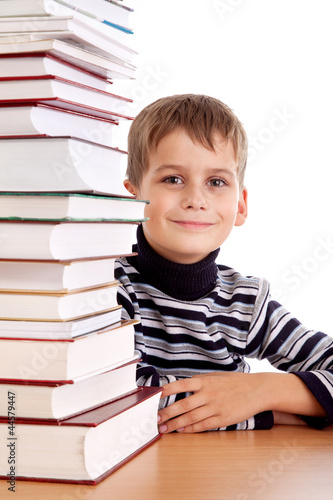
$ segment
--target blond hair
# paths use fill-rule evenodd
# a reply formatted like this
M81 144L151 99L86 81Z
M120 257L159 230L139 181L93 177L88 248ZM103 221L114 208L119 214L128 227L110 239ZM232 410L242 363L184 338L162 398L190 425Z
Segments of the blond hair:
M218 99L204 95L185 94L161 98L144 108L134 120L130 128L128 139L128 157L127 176L133 185L140 187L143 176L148 167L150 153L155 150L162 138L178 129L184 130L194 142L197 142L210 150L214 150L214 137L216 133L228 140L232 141L238 166L238 179L241 186L243 185L247 158L248 141L245 131L241 123L230 108Z

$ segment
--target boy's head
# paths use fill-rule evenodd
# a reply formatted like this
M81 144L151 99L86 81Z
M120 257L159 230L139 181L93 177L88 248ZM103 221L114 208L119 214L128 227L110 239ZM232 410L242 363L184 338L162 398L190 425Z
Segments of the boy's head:
M242 126L230 109L218 100L206 96L186 95L160 99L143 110L133 122L129 135L129 156L128 177L123 183L131 194L150 202L145 209L145 215L148 219L143 225L144 234L151 247L163 257L171 261L186 264L198 262L221 245L227 239L233 227L243 225L247 215L247 192L243 185L243 179L246 160L246 136Z
M178 130L183 130L194 141L208 149L215 150L214 137L219 136L232 142L236 160L239 185L243 188L247 156L248 143L245 131L241 123L230 108L219 100L205 95L186 94L184 95L176 95L162 98L145 107L137 116L131 126L128 138L128 157L127 176L133 185L140 187L142 177L148 167L150 153L154 151L161 140L168 134Z

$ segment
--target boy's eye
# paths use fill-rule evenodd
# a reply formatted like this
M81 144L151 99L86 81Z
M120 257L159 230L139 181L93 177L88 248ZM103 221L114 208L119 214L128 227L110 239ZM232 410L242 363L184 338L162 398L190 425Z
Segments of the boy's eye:
M182 182L180 178L176 176L170 176L166 178L162 181L170 184L180 184Z
M219 178L213 178L208 181L208 184L212 187L221 187L225 185L226 183L223 179Z

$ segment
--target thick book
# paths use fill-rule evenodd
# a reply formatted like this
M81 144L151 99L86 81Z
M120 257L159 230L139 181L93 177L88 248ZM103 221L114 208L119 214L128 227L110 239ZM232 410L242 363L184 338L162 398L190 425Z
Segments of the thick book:
M79 377L90 376L108 370L116 363L123 362L132 358L135 352L134 343L134 321L124 321L119 324L112 325L104 330L88 334L74 339L64 340L36 339L0 339L0 379L11 382L24 383L28 381L51 382L71 381Z
M88 484L96 484L106 477L159 438L157 422L157 412L162 389L158 387L142 387L140 391L75 417L52 424L46 420L38 422L3 419L0 425L0 442L9 445L0 447L0 474L4 480L11 476L15 479L40 480L55 482L68 482ZM9 452L14 459L11 469L8 464ZM10 396L11 407L15 408L16 400L14 396Z
M7 221L1 220L0 225L0 259L41 260L74 260L87 258L110 257L132 253L133 231L137 224L126 222L51 222Z
M104 329L121 322L121 305L109 311L73 320L61 321L43 321L21 320L0 320L0 338L13 338L26 340L31 338L38 339L55 339L59 340L66 339L71 339Z
M65 109L60 109L53 106L37 103L31 104L17 104L0 107L0 137L11 137L34 136L39 137L48 136L52 137L63 136L68 136L92 142L96 144L109 147L113 147L113 136L114 128L119 123L112 118L107 119Z
M29 220L33 219L40 220L100 220L141 222L145 220L144 212L147 201L131 198L109 197L93 195L62 193L0 193L0 219L16 218Z
M110 284L97 287L64 292L28 291L4 291L0 290L0 319L23 319L47 321L56 321L71 320L111 310L118 306L117 299L117 293L119 285L119 281L115 281Z
M42 39L51 38L64 40L80 46L95 53L103 55L119 63L123 62L133 64L137 53L129 46L130 42L130 35L82 14L76 11L72 16L73 11L65 8L69 15L56 16L14 17L0 18L0 36L12 36L29 35L36 39Z
M117 148L102 146L90 141L69 137L0 137L0 192L49 192L94 193L124 197L130 196L123 184L123 170L126 165L127 153Z
M136 369L139 358L137 354L125 363L123 362L116 364L106 371L91 376L78 378L68 383L64 382L40 383L25 381L21 383L0 380L0 416L4 417L8 416L8 393L14 394L17 402L15 417L25 419L41 419L62 420L102 405L138 390L136 382Z
M88 71L78 66L58 58L50 54L27 55L11 54L0 59L0 78L15 78L34 77L51 75L99 90L104 92L108 92L112 93L112 81Z
M132 102L131 99L100 90L52 75L43 75L31 77L4 77L0 78L0 105L12 104L35 103L49 104L62 109L80 112L85 114L117 121L121 118L130 120L131 118L128 114L128 104Z
M94 53L83 48L61 40L53 39L36 40L31 35L26 36L19 36L1 37L0 50L0 57L7 57L9 53L12 57L33 56L43 56L46 54L51 54L64 61L68 62L97 75L107 79L122 79L127 78L131 79L135 78L136 68L128 63L114 61L107 56Z
M0 260L0 291L20 291L55 292L62 293L77 290L105 285L114 281L114 269L115 257L111 258L106 257L97 259L85 259L74 261L44 261L22 260Z
M117 1L94 0L93 2L89 0L30 0L1 0L0 17L23 16L40 16L48 14L55 15L59 15L60 11L60 4L78 9L78 11L83 11L87 14L91 14L115 26L121 27L131 32L130 25L130 15L133 9L127 6L123 5Z

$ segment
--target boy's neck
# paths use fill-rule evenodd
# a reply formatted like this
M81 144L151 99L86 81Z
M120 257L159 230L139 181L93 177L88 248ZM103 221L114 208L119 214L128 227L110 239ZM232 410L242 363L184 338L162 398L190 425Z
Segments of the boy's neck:
M137 244L135 250L139 253L134 259L135 266L149 284L157 288L167 294L177 299L189 301L195 300L209 293L215 286L218 268L215 262L219 252L219 248L209 254L206 258L199 262L194 264L179 264L168 260L161 256L153 250L147 242L141 224L137 231Z

